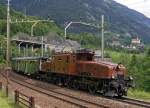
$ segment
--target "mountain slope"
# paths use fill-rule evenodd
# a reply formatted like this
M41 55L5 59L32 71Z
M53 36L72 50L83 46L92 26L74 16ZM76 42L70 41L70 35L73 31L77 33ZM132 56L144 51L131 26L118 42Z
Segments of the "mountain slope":
M65 23L71 21L79 21L82 17L82 21L87 22L95 23L99 23L101 18L102 13L103 14L105 15L106 25L107 25L106 29L120 34L122 35L131 34L131 36L138 36L142 38L145 42L149 43L150 41L150 19L146 18L144 15L137 12L115 2L116 1L108 0L24 0L22 1L18 0L14 0L11 2L13 7L18 10L24 11L26 8L26 13L30 15L38 16L46 18L50 15L50 18L55 19L60 25L64 26Z
M50 32L54 32L59 34L63 32L62 31L55 23L49 22L39 22L34 28L34 35L39 36L41 36L42 34L42 36ZM11 36L15 35L16 33L21 32L28 33L30 36L31 32L31 28L34 23L12 23L11 26ZM6 19L7 17L6 6L0 4L0 37L1 35L5 36L6 34ZM11 12L11 18L12 22L16 21L17 18L20 22L21 20L22 19L26 19L26 21L29 20L38 20L40 19L36 17L26 16L23 14L19 12L18 12L11 8L10 14Z

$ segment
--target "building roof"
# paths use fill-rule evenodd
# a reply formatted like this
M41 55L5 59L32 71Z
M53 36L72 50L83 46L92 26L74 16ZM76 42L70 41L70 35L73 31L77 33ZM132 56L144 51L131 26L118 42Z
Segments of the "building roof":
M36 61L41 60L47 60L49 58L47 57L18 57L16 58L12 58L13 61L17 61L26 60L30 60L28 61L32 60L30 61L35 60L33 61L38 60Z

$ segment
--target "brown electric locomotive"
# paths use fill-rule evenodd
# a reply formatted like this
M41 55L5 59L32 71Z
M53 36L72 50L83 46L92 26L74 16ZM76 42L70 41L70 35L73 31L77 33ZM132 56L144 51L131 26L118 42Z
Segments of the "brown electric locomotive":
M89 90L90 93L100 92L104 94L104 95L113 96L120 96L127 95L127 90L128 88L131 84L131 78L127 80L125 79L126 77L126 72L127 74L125 67L121 64L116 64L108 62L100 61L98 62L94 61L94 52L87 50L79 50L79 51L68 53L57 53L53 55L51 60L42 62L41 68L41 72L45 73L49 73L48 75L50 79L58 84L61 84L78 89L80 88Z
M38 58L37 61L34 60L35 63L40 62L38 63L39 65L38 72L36 72L32 73L32 76L40 78L40 79L55 83L55 84L62 85L69 87L69 88L82 89L88 90L90 93L94 93L98 92L101 93L106 96L118 96L120 97L124 95L127 95L127 91L128 87L131 87L132 83L132 79L131 77L127 79L126 78L127 74L126 69L122 64L116 64L108 62L100 61L95 61L94 58L94 52L89 50L79 50L75 52L62 52L53 54L53 55L51 59L46 59ZM17 64L22 60L14 58L13 61L17 61ZM14 70L21 71L19 70L18 70L14 68ZM29 58L28 60L25 61L29 61ZM32 62L33 64L33 59Z

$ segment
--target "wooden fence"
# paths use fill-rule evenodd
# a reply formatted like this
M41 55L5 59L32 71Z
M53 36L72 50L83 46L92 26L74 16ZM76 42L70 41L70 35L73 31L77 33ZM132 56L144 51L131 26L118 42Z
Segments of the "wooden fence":
M34 97L30 96L32 97L26 95L22 93L17 90L15 90L15 103L19 104L20 103L29 108L35 108L35 104Z
M14 93L15 93L14 96L15 103L19 105L20 104L21 104L27 107L28 108L35 108L35 101L34 97L30 96L28 96L24 94L17 90L15 90ZM5 90L6 92L6 96L8 96L8 86L4 87L6 88ZM3 85L1 81L0 84L0 89L1 91L4 86Z

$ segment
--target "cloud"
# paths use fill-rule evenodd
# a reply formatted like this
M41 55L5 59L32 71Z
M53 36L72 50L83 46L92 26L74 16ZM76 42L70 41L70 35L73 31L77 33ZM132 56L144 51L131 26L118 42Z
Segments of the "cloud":
M115 1L124 5L139 12L143 13L145 15L150 18L150 0L115 0Z

